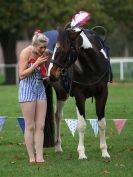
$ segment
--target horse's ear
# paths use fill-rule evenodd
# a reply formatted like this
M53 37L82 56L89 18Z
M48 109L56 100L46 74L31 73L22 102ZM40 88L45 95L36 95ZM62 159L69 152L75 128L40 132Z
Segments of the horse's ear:
M64 31L64 27L60 25L59 25L56 30L57 30L59 34L63 33Z
M66 29L70 28L70 23L72 22L68 22L65 26L64 29Z

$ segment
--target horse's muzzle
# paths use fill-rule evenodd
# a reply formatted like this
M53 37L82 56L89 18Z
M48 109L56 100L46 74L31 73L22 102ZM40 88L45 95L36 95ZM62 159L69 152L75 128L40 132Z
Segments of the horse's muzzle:
M59 77L57 78L52 75L50 75L49 78L49 82L54 82L58 81Z
M62 70L63 69L57 66L53 66L50 71L50 79L53 81L57 81L60 77Z

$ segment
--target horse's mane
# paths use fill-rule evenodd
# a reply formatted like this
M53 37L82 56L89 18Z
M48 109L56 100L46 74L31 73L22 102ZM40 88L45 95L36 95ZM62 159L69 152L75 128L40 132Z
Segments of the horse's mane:
M59 43L60 49L61 51L65 51L64 52L69 50L70 48L70 42L69 35L69 31L63 28L60 28L58 32L59 32L58 38L57 39L57 43Z

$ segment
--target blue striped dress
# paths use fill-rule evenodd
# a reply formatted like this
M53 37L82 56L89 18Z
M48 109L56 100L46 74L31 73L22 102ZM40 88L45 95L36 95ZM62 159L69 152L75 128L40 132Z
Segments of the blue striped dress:
M40 100L45 100L47 99L44 85L43 84L43 80L41 80L41 73L39 68L36 68L32 73L32 74L25 78L26 79L20 80L19 86L18 97L19 102L28 102ZM28 67L30 67L31 64L30 63Z

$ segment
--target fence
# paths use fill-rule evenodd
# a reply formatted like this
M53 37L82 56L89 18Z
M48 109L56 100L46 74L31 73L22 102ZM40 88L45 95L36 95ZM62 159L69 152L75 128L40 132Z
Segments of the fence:
M117 80L118 82L118 80L122 81L126 80L127 81L132 80L133 82L133 57L123 58L118 57L116 58L111 58L111 60L110 60L113 72L114 79L112 80Z
M110 60L113 72L113 80L120 81L125 81L123 80L129 81L127 80L133 81L133 57L124 58L118 57L114 58L111 58ZM0 64L0 76L4 77L4 69L7 68L16 68L16 84L20 83L19 82L18 73L18 65L16 64Z

